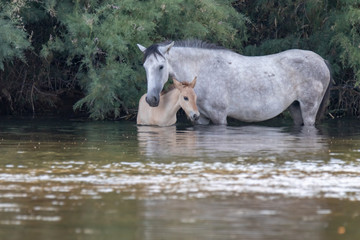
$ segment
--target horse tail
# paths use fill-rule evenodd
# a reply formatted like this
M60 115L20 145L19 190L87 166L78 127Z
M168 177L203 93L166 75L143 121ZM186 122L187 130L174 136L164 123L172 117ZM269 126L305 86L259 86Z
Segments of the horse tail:
M330 96L330 89L332 85L333 81L332 74L332 69L330 63L326 60L324 60L325 63L330 73L330 80L328 86L324 95L318 111L316 118L316 122L319 122L322 118L325 113L327 107L328 107L330 100L329 102Z

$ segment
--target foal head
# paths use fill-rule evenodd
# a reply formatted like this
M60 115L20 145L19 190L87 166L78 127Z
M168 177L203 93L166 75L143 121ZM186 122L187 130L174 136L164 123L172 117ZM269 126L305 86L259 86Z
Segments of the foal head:
M182 83L173 78L173 81L175 86L180 92L179 96L179 100L181 108L185 111L186 115L190 118L191 121L195 121L199 119L200 115L199 111L198 110L196 102L197 98L194 89L196 82L197 77L195 77L192 82L188 83L189 82L184 82Z

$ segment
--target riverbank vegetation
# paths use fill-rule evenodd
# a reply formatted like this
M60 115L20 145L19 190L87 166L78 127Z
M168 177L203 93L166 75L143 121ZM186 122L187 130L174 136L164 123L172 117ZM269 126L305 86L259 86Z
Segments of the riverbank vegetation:
M245 55L264 55L292 48L308 49L318 53L332 64L334 80L329 109L330 116L360 116L360 0L282 0L278 1L262 0L238 0L234 1L206 0L199 1L177 0L111 0L107 1L89 0L41 0L0 0L0 115L32 115L37 116L46 114L67 116L76 115L89 116L94 119L119 118L130 116L136 111L139 98L146 91L146 78L142 65L142 53L136 48L136 42L148 46L153 43L170 39L174 40L192 38L196 38L223 46Z

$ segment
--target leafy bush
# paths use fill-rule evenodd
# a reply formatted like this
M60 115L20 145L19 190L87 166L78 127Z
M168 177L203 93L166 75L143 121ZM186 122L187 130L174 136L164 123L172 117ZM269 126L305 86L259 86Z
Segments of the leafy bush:
M30 47L30 42L24 29L24 25L20 13L21 8L25 5L24 1L19 1L15 3L8 3L0 2L0 59L0 70L4 70L4 63L12 60L16 58L23 60L25 60L24 55L24 51Z
M57 114L64 107L66 101L77 110L81 109L87 112L93 119L116 118L136 108L140 97L146 90L145 73L141 65L142 53L136 48L136 42L148 46L155 42L192 38L196 38L221 45L247 55L265 55L292 48L311 49L330 61L333 68L336 85L333 92L331 108L333 112L346 112L353 115L360 115L358 98L360 79L360 31L360 0L339 1L335 0L282 0L278 1L262 0L202 0L198 1L182 0L64 0L60 1L52 0L35 1L31 0L0 0L0 90L0 113L15 114L43 112L50 111Z
M167 0L146 1L124 0L100 1L91 0L74 3L70 1L62 1L49 7L60 23L61 27L52 40L49 40L42 50L42 56L46 57L55 52L67 57L68 65L79 64L79 69L77 75L80 85L84 90L86 96L75 104L75 108L86 107L90 113L90 117L97 119L103 119L110 116L119 117L121 110L127 112L129 108L135 108L141 95L145 90L146 85L144 72L141 67L142 53L136 48L136 43L147 45L168 39L199 38L204 39L240 49L245 39L245 24L241 14L236 13L230 4L220 4L215 0L193 1L181 0L173 1Z

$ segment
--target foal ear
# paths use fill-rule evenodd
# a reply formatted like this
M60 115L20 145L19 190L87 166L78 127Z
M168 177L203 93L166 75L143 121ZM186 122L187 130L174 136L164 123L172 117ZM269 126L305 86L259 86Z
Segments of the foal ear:
M145 52L146 49L147 48L139 44L137 44L138 48L143 52Z
M193 80L189 85L193 88L195 87L197 79L197 76L195 76Z
M163 54L164 54L168 53L173 46L174 45L174 41L173 40L170 44L163 46L159 47L160 52Z
M181 89L183 85L182 84L181 82L177 81L175 77L172 78L175 88L176 86L177 89Z

